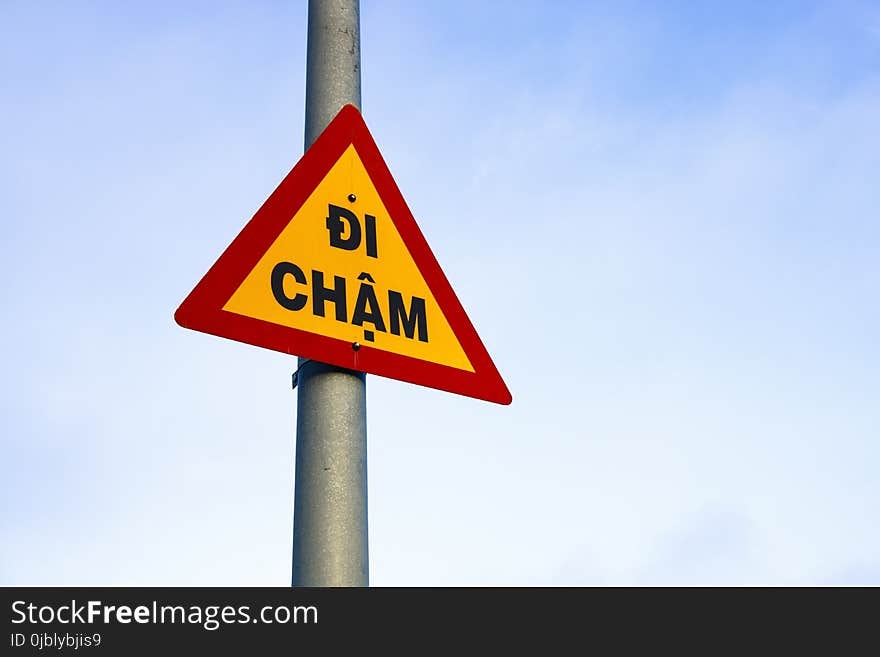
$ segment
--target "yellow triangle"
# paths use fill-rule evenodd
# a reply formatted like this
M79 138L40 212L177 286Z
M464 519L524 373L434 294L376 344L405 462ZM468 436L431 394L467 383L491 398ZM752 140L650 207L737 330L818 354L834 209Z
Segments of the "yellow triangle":
M380 350L473 372L472 366L389 215L353 145L348 147L224 306L223 310L350 343L357 342Z

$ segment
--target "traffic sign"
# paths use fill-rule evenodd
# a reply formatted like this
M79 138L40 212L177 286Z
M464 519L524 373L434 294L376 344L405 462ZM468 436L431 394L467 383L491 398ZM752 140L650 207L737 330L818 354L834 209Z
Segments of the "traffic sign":
M346 104L175 312L175 320L183 327L340 366L504 404L511 403L511 395L426 242L357 108Z

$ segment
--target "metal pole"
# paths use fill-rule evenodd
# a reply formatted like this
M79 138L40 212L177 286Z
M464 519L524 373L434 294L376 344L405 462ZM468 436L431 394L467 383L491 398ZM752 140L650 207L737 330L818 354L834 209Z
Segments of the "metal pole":
M298 383L292 581L293 586L368 586L366 405L365 374L305 359L299 360ZM349 103L361 107L360 83L359 0L309 0L306 88L305 147L309 147L343 106Z

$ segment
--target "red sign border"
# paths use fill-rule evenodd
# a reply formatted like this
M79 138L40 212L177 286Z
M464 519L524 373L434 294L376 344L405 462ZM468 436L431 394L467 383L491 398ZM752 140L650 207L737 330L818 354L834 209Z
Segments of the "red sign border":
M505 405L511 403L512 397L421 232L390 172L358 109L352 105L345 105L177 309L173 317L180 326L226 338L355 370L387 377ZM275 324L223 310L225 304L350 144L354 146L399 233L474 369L474 373L381 350L362 343L357 351L350 342Z

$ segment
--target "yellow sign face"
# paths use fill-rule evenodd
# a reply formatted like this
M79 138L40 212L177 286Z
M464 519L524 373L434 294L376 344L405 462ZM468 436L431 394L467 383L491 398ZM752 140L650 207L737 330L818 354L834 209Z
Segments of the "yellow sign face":
M349 145L225 304L222 310L283 326L469 372L475 370L398 231L353 144Z
M345 105L176 310L174 319L183 327L363 373L379 375L502 404L512 403L510 393L426 242L356 106Z

